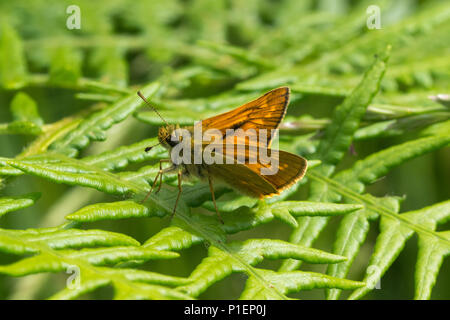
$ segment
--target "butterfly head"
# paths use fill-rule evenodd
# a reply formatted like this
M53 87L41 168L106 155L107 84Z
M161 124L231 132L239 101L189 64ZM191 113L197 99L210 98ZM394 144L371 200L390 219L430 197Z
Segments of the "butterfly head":
M164 147L164 148L169 149L177 144L179 142L175 139L176 140L172 141L172 135L177 128L180 126L176 125L172 125L167 122L161 115L155 107L151 104L149 102L139 90L137 93L148 106L153 109L153 110L163 121L166 125L164 126L159 128L158 135L158 144L145 148L145 152L149 152L152 148L160 144Z
M164 148L169 149L173 147L177 144L179 143L178 139L173 139L174 131L179 128L179 125L174 125L168 124L170 125L163 126L159 128L158 133L158 140L159 142Z

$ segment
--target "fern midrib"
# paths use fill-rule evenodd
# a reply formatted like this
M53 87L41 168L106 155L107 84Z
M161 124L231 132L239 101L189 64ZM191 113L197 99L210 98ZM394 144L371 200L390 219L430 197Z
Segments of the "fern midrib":
M67 132L69 132L77 126L83 120L80 118L74 118L66 118L54 123L50 124L44 129L44 133L33 143L20 154L15 158L20 159L29 156L38 154L46 151L49 145L59 138L66 135Z
M127 181L132 182L137 180L141 178L143 178L152 182L155 176L149 177L149 170L143 170L141 171L132 171L127 172L125 171L120 173L120 179L129 182ZM159 165L160 164L156 163L148 166L146 167L150 167L155 170L155 175L158 173L159 169ZM163 178L169 176L176 176L176 173L171 172L167 172ZM128 174L132 175L131 177L126 175Z
M126 182L127 185L133 193L143 192L147 192L148 190L142 188L142 186L130 180L123 179L117 175L110 172L104 170L96 166L88 164L80 160L75 159L68 157L63 156L59 154L53 154L54 158L58 159L61 161L65 161L74 165L74 166L78 166L82 167L87 170L88 169L100 175L104 175L108 176L112 179L122 182Z
M190 218L176 210L175 214L188 225L194 228L200 235L204 239L212 243L216 247L220 249L230 257L241 264L244 268L250 274L261 282L262 286L269 290L273 291L280 299L287 300L287 297L282 293L277 290L274 286L269 283L254 270L254 268L238 256L233 254L231 250L225 245L217 241L213 235L210 235L210 233L202 228L202 226L189 219ZM170 213L173 209L168 207L163 203L157 201L157 199L152 196L149 197L153 198L153 201Z
M368 204L367 207L388 217L393 218L406 225L411 229L419 233L423 233L429 235L438 239L446 244L450 248L450 240L446 239L447 238L441 236L438 232L424 228L416 224L400 214L397 214L388 209L383 206L378 205L372 201L344 186L335 181L315 172L311 171L309 175L313 180L320 181L329 185L337 192L348 198L364 203Z
M43 133L21 153L14 159L21 159L30 156L39 154L45 152L50 144L57 139L62 136L75 127L81 122L81 119L73 118L67 118L49 125L48 126L49 129L45 129ZM7 184L1 181L8 181L9 176L5 178L0 178L0 190Z

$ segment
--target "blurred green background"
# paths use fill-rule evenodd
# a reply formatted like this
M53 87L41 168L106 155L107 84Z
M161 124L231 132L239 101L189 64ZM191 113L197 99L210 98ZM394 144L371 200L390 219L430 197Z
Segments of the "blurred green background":
M229 100L227 107L237 106L247 98L280 85L294 85L293 96L287 116L297 117L306 114L318 119L331 117L332 109L342 101L343 94L355 86L371 62L373 55L387 44L393 44L392 55L379 101L417 107L431 105L430 94L449 93L450 55L450 2L420 0L378 1L323 0L319 1L287 0L210 0L90 1L34 0L30 1L0 1L0 31L3 35L0 45L0 68L25 61L26 71L16 70L18 74L27 72L27 82L10 82L0 90L0 123L8 123L12 118L9 108L12 99L19 90L24 91L36 101L45 123L50 123L90 107L97 101L75 95L81 92L90 92L89 87L80 83L80 79L95 79L122 90L137 90L140 85L158 79L165 85L164 95L160 97L161 113L183 120L184 113L170 114L170 108L187 101L192 104L220 102L221 94ZM405 196L401 212L418 209L450 198L450 149L446 148L413 160L391 171L387 176L368 188L368 192L377 196L392 195ZM0 190L0 195L19 194L41 190L43 195L36 205L17 214L5 216L0 222L0 227L15 229L56 226L61 223L65 215L92 202L118 200L90 189L53 184L33 177L22 176L11 181L6 189ZM381 281L381 289L368 294L366 299L411 299L413 294L415 261L417 254L417 238L413 237ZM0 276L0 298L44 298L55 292L65 282L65 275L53 275L40 284L39 276L29 276L19 280ZM132 118L109 130L107 141L93 143L82 155L94 154L156 135L156 128ZM416 137L428 124L408 125L401 133L355 142L355 154L350 153L341 167L346 167L372 153ZM150 218L96 223L88 227L122 232L143 241L168 224L167 219ZM195 246L174 261L154 261L148 268L173 275L188 276L205 254L206 248ZM212 286L200 298L238 298L245 282L244 276L235 275ZM229 238L267 237L287 240L291 229L278 221L235 235ZM360 280L372 251L378 228L377 224L372 224L370 233L347 278ZM28 135L0 135L0 157L15 157L35 137ZM443 265L432 295L432 299L450 299L450 262L447 258ZM334 218L314 246L331 252L339 218ZM367 9L372 3L381 7L381 30L367 30ZM66 12L67 6L77 4L81 11L81 29L68 30L66 23L71 14ZM302 291L297 297L307 299L323 299L323 290ZM86 298L110 298L111 292L102 289ZM302 269L325 272L326 266L303 265ZM21 40L5 47L7 33ZM276 268L280 262L264 262L262 267ZM315 87L310 91L294 88L305 84ZM12 257L0 255L0 263L9 262ZM317 88L328 89L325 93L318 92ZM439 230L450 229L448 223ZM233 102L233 93L239 94ZM297 78L291 76L295 70Z

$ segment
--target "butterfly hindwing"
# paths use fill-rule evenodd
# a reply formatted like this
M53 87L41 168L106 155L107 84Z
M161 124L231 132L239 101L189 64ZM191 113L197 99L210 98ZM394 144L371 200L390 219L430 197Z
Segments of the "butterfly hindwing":
M209 174L245 194L252 197L263 198L277 192L276 188L260 175L243 164L236 164L232 165L224 164L216 164L208 166ZM237 173L239 173L239 178L235 178Z
M269 150L271 162L265 164L259 160L256 164L247 164L246 166L253 171L259 173L267 181L274 186L278 193L287 188L302 178L306 172L307 168L307 160L300 156L287 152L279 150ZM261 173L264 167L266 174ZM277 166L274 170L269 167Z
M247 148L241 153L236 153L231 157L221 153L222 163L215 163L208 165L208 170L215 176L226 183L233 186L240 191L248 195L260 198L269 197L279 193L301 179L305 174L307 167L307 161L302 157L294 154L279 150L274 150L266 149L262 151L269 156L269 161L261 161L258 157L258 150ZM245 154L245 156L239 158L239 154ZM238 180L236 177L237 173L239 176Z

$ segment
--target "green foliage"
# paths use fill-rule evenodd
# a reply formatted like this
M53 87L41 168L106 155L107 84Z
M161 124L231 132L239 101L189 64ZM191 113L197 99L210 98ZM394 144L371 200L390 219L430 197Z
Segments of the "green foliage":
M40 194L36 193L21 197L4 197L0 198L0 216L5 214L9 212L15 211L20 209L28 207L34 204L37 199L39 198Z
M415 233L418 239L414 299L430 299L436 282L448 280L448 271L439 270L450 252L450 204L448 200L448 156L450 137L448 33L450 29L450 6L443 1L380 1L383 29L368 30L366 10L372 1L234 1L175 0L153 1L78 1L82 14L82 29L67 30L64 13L69 1L49 1L13 1L0 3L0 103L0 192L0 298L76 299L80 297L105 298L101 288L112 288L114 299L189 299L202 298L279 299L316 297L305 290L324 289L326 299L338 299L346 289L350 299L368 298L382 277L391 273L400 254L415 256L404 246ZM140 89L168 122L184 125L227 111L281 85L289 85L292 93L287 116L280 128L279 148L307 157L309 166L305 178L279 196L263 200L248 198L222 186L215 187L216 203L225 223L217 221L208 185L201 181L186 181L174 218L169 221L176 200L176 175L164 175L162 189L142 203L159 169L159 160L168 156L160 145L145 153L145 147L157 144L157 126L165 124L156 113L147 109L136 93ZM419 192L429 195L419 207L409 203L411 196L381 180L395 175L412 159L421 160L427 153L435 172L413 167L406 178L436 174L439 186L418 185ZM314 249L313 244L319 237L327 241L331 249ZM65 282L69 273L79 273L78 283ZM45 9L46 21L35 18ZM336 228L337 232L321 232L328 226ZM229 289L224 295L219 287L225 283ZM379 222L379 231L370 225ZM239 280L229 277L239 273Z
M17 33L10 25L5 22L3 22L1 31L0 42L1 61L0 76L2 87L9 88L20 88L25 83L27 74L26 67L26 63L23 50L23 45Z

